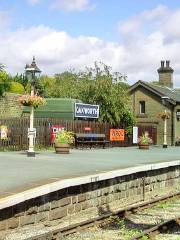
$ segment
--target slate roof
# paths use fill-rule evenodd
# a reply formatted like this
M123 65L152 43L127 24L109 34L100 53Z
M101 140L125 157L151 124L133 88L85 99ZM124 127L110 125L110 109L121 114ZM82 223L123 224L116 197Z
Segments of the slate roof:
M170 102L175 105L175 104L180 103L180 90L178 89L173 89L163 86L153 84L140 80L130 87L129 92L131 92L136 88L140 86L141 86L147 89L160 97L165 97L165 96L169 97L169 102Z

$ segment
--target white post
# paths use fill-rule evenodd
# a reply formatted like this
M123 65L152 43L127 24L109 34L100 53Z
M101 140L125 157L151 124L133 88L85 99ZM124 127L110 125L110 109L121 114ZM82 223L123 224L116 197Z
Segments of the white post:
M164 113L165 111L164 125L164 137L163 148L167 148L167 122L166 113L167 113L165 109Z
M35 157L34 146L34 135L32 134L34 131L34 107L32 106L30 106L30 121L29 136L29 149L27 153L28 156ZM34 96L34 86L31 86L31 96Z

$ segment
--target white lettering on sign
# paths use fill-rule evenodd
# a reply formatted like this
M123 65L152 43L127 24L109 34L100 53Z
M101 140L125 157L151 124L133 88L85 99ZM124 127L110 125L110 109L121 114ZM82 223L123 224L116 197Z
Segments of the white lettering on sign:
M98 118L99 116L99 105L84 104L80 103L75 103L75 117L86 118Z

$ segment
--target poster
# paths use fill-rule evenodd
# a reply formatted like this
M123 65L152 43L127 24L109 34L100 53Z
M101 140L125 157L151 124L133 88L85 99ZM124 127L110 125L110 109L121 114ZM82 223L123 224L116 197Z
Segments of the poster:
M7 126L3 125L1 125L0 128L0 139L2 140L6 140L7 138L8 130Z
M110 129L110 141L124 141L125 133L124 129Z
M139 127L135 126L133 128L133 144L137 144L138 142L138 128Z

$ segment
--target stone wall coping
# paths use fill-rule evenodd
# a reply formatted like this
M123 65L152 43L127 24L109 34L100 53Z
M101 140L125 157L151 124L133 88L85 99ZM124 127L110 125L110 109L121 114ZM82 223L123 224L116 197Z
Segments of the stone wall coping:
M0 199L0 210L5 208L10 207L25 201L28 200L45 195L46 194L66 188L79 185L106 180L127 175L132 175L130 174L141 172L155 170L166 168L174 166L179 166L180 164L180 160L176 160L176 161L165 162L153 164L141 165L139 166L122 169L111 171L80 177L66 179L57 181L27 190L7 197L3 198Z

